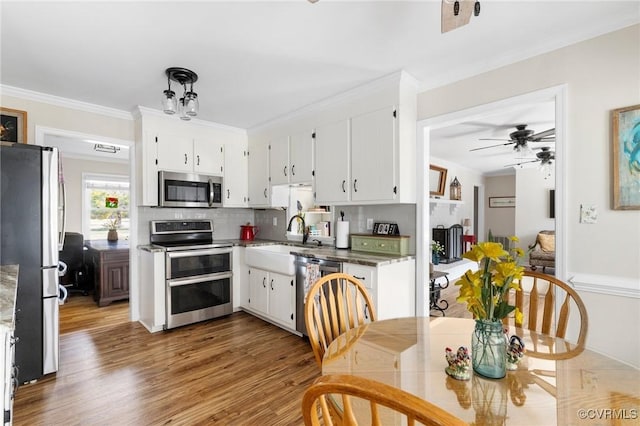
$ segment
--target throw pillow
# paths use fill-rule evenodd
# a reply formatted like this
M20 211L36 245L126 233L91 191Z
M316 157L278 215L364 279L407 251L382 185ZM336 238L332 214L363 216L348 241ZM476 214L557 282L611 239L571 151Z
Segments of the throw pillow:
M541 250L544 252L554 252L555 250L555 235L553 234L547 234L539 233L537 239L538 237L538 242L540 245Z

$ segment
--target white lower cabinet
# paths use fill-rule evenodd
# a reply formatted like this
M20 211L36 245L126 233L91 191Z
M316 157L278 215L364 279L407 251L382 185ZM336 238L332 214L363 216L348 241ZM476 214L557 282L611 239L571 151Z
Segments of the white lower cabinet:
M353 276L362 282L368 291L376 310L377 320L415 316L415 260L411 260L390 263L378 266L371 266L349 263L343 263L343 272Z
M150 332L155 332L162 331L166 324L166 291L165 268L165 252L160 250L150 251L140 248L138 251L140 270L140 311L139 322Z
M295 317L296 290L295 281L295 275L290 276L249 267L247 271L248 277L247 281L249 286L249 298L242 306L250 312L258 315L262 318L289 330L295 330L296 326Z
M0 348L0 360L2 367L2 403L3 425L11 425L13 416L13 402L17 379L14 374L16 370L14 367L14 347L15 340L13 336L13 330L8 327L0 326L0 336L2 340L2 348Z

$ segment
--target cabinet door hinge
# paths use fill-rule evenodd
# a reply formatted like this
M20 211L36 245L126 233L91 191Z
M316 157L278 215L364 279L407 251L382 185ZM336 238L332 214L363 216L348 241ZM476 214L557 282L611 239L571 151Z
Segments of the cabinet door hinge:
M397 116L397 112L395 109L393 112L393 117L396 118Z

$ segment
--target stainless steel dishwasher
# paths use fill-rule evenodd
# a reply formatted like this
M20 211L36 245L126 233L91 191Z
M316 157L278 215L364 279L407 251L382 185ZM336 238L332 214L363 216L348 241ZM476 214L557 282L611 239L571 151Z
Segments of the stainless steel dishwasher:
M310 257L296 256L295 262L296 272L296 330L306 336L308 336L305 323L304 314L304 302L306 295L304 285L309 270L312 265L318 265L319 275L321 277L333 273L342 271L342 263L340 262L326 260Z

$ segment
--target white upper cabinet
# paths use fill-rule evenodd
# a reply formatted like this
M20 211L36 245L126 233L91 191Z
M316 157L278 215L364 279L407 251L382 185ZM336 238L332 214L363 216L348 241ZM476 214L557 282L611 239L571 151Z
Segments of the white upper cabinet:
M400 72L378 80L292 114L292 118L271 124L253 132L252 139L266 141L271 145L270 156L270 185L276 187L288 184L313 183L315 192L315 203L319 205L345 204L416 203L416 81L406 73ZM315 138L298 129L315 129ZM312 164L310 181L307 165ZM289 135L279 139L273 135Z
M296 133L291 135L289 145L289 182L297 184L311 183L313 178L313 149L314 131L304 131L306 132Z
M204 137L194 139L193 144L193 153L192 157L193 161L193 171L196 173L208 175L217 175L222 176L224 173L224 145L221 141L215 142L217 141Z
M236 135L225 142L224 157L223 203L223 207L247 207L248 203L248 152L246 139Z
M269 145L260 140L250 139L249 144L248 171L248 181L249 206L256 207L269 207L271 198L270 195L269 172Z
M169 171L219 176L223 176L225 188L237 198L229 199L228 203L223 200L225 206L242 207L246 206L247 192L247 165L246 156L247 136L244 130L205 122L197 123L186 123L172 117L168 117L154 110L139 107L139 115L136 119L136 159L139 206L158 206L158 171ZM228 148L232 151L227 160L225 152ZM230 172L226 172L227 167Z
M351 188L351 184L349 172L349 158L350 154L349 143L349 120L343 120L338 122L316 127L316 133L314 154L315 160L315 193L316 203L322 205L340 203L349 201Z
M223 176L224 154L223 141L215 135L215 131L204 128L189 128L187 124L175 123L175 125L166 127L160 134L158 140L158 166L159 170Z
M269 157L270 179L271 185L285 184L289 183L289 137L280 137L272 140L269 144Z
M353 117L351 121L351 176L352 184L351 201L390 201L395 199L397 194L396 171L397 164L396 111L393 106Z

